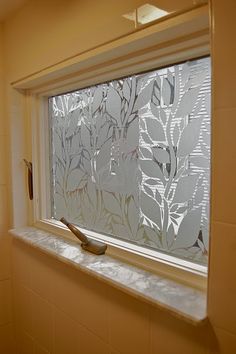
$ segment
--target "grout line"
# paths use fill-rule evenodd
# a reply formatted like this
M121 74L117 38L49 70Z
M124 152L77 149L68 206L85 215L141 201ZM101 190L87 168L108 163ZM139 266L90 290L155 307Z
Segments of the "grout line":
M57 310L58 310L63 313L66 317L70 318L75 324L80 326L91 334L96 337L104 343L109 346L110 344L109 342L96 333L85 325L80 322L74 318L62 309L55 304L53 304L53 307Z
M236 227L236 223L223 222L223 221L212 220L212 224L216 224L227 225L231 226Z
M9 321L3 324L0 324L0 329L3 327L9 326L9 325L13 324L13 321Z
M222 327L220 327L217 325L213 325L214 328L224 332L231 335L231 336L236 337L236 333L230 331Z
M11 279L11 277L8 278L0 279L0 282L10 281Z

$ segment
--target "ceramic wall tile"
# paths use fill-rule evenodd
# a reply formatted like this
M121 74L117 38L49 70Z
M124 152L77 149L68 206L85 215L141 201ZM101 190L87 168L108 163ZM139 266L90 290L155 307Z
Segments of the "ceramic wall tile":
M36 354L52 354L52 352L50 352L38 344L36 344ZM67 353L66 351L65 353Z
M77 327L76 322L69 317L61 311L55 308L54 309L54 352L57 354L63 354L67 353L74 354L78 354L78 340Z
M12 324L7 324L9 325L1 326L0 327L0 353L5 354L16 354L14 332ZM31 353L29 354L33 354L35 353Z
M119 291L110 288L109 295L109 342L113 348L122 354L149 354L150 352L149 322L148 311L148 305L137 300Z
M17 354L36 354L36 344L33 338L26 332L21 329L20 327L21 326L17 327L17 337L16 335L17 341Z
M31 286L31 257L29 247L21 242L18 241L13 239L12 256L12 271L13 279L18 282L20 282L25 286L30 288Z
M12 319L12 304L11 281L9 280L3 280L1 281L0 282L0 325L5 325L10 323Z
M222 223L213 223L211 233L211 254L210 258L209 281L208 312L212 323L217 326L236 334L236 307L234 306L236 295L236 284L234 280L236 277L236 226Z
M231 333L230 333L218 328L215 328L216 344L210 349L210 353L208 354L232 354L236 352L236 336Z
M10 278L11 274L10 260L11 242L11 237L5 233L3 234L0 233L0 280Z
M90 354L109 354L109 347L106 342L102 340L87 329L81 325L77 325L78 346L78 352L77 354L83 353Z
M36 293L48 301L53 302L54 282L54 271L55 261L50 257L41 253L41 254L33 250L30 255L31 257L30 265L31 281L31 289Z
M214 104L214 108L227 108L236 107L236 89L235 91L236 73L235 67L236 55L235 30L235 17L236 5L234 0L229 0L225 2L219 0L211 2L213 10L212 17L213 23L212 32L213 36L212 41L213 73L213 82Z
M4 185L0 185L0 233L7 232L9 223L9 212L8 205L9 201L8 198L8 194L7 187Z
M52 306L45 300L36 294L32 292L31 295L32 317L32 330L33 336L38 343L44 348L50 352L52 351L53 345L53 313Z
M107 341L108 329L108 320L107 297L107 286L93 278L82 273L74 270L62 264L59 265L54 277L54 301L55 305L76 321L85 326L98 336Z
M190 326L182 321L176 318L170 318L167 314L162 311L152 308L150 308L151 326L151 354L161 353L162 354L181 354L186 353L197 354L208 354L208 338L210 330L206 325L199 326Z
M0 185L3 185L7 183L8 179L8 166L9 162L8 155L7 156L8 151L7 144L8 140L6 135L0 134L0 168L1 166L0 173ZM1 123L1 117L0 119L0 125Z
M32 309L32 305L31 290L28 288L24 287L21 283L15 282L14 281L13 288L13 299L14 317L16 328L25 332L32 336L33 336L33 328Z
M236 156L235 141L236 119L236 109L223 109L214 111L213 126L213 134L212 141L213 145L212 150L212 190L211 195L212 203L212 217L213 221L219 221L229 223L236 223L235 210L234 186L236 177Z

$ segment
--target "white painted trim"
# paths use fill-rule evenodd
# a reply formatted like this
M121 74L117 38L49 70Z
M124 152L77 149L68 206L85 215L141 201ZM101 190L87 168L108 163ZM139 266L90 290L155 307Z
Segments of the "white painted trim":
M155 48L147 49L142 53L137 53L132 57L130 56L124 59L120 58L117 62L112 61L104 62L102 66L97 66L69 75L62 79L62 81L54 80L47 85L40 86L32 89L32 92L42 95L56 95L61 93L70 91L112 80L144 71L150 71L150 70L166 66L167 66L175 62L177 57L179 62L185 61L190 59L208 55L210 51L209 44L209 36L205 31L196 38L183 38L183 43L181 42L170 45L166 48Z

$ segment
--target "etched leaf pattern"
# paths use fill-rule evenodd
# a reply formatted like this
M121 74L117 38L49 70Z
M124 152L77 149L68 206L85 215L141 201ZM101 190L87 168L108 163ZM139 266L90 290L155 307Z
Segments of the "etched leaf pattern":
M63 216L83 227L176 255L200 263L206 263L208 240L210 141L210 58L204 58L147 73L113 81L51 98L49 104L51 115L51 162L52 216L57 219Z

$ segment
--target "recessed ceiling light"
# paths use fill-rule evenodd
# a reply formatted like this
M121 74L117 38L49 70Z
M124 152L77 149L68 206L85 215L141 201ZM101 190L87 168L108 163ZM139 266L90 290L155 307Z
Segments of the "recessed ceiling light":
M134 22L136 23L134 24L145 24L158 19L165 16L169 14L170 13L166 11L149 4L144 4L133 11L123 15L123 17Z

